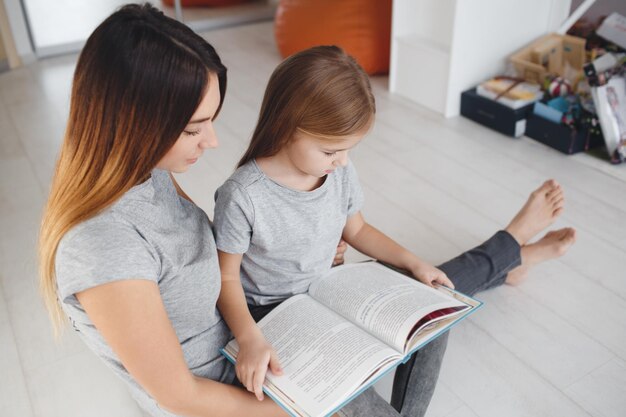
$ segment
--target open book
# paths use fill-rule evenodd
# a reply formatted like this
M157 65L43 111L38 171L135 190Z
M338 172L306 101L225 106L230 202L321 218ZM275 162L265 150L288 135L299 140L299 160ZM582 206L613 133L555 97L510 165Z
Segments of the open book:
M436 290L376 262L366 262L335 267L323 278L311 285L308 293L292 297L282 303L258 323L266 339L276 350L284 371L283 376L274 376L269 369L263 387L263 391L293 416L329 416L371 385L384 374L409 358L412 353L439 335L480 306L481 302L442 286ZM237 342L233 340L221 351L232 363L236 361L238 350Z

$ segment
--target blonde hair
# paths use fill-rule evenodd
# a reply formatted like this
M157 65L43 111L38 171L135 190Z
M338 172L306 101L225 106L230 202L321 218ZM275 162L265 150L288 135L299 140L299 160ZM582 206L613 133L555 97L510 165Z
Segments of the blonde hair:
M208 88L208 73L217 73L219 85L209 88L219 88L223 101L226 85L226 70L212 46L181 23L166 17L159 10L147 5L126 5L110 16L92 33L79 57L73 80L69 118L42 221L39 239L40 288L57 336L62 328L64 317L58 298L55 271L55 261L58 245L65 234L76 225L94 216L112 204L132 187L148 179L151 171L174 144L186 126Z
M255 158L273 156L292 140L296 130L329 139L352 135L366 130L372 124L376 108L368 76L354 59L337 46L318 46L297 53L287 58L276 68L271 76L266 89L257 124L248 148L237 165L240 166Z

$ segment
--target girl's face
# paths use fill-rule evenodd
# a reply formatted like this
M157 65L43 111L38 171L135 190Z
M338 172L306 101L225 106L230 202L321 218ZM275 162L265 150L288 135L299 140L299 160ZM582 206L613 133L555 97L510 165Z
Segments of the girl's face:
M177 140L174 145L157 164L157 168L177 173L181 173L187 171L190 165L196 162L205 149L218 147L218 142L213 125L213 119L219 105L220 99L217 74L209 74L209 88L181 135Z
M331 140L322 138L297 130L293 140L284 148L285 153L291 163L300 173L317 178L321 178L332 172L338 167L347 165L348 161L348 151L358 144L363 137L364 133L346 136Z

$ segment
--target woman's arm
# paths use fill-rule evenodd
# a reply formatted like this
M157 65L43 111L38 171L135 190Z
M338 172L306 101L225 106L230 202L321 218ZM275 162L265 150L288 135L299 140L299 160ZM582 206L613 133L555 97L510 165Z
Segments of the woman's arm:
M240 350L237 359L236 370L238 379L249 391L254 392L259 400L264 400L262 386L268 366L275 375L283 374L278 358L272 346L268 343L252 317L249 311L240 279L240 271L242 258L242 254L230 254L218 250L222 282L222 286L217 304L220 311L238 342Z
M454 289L454 286L444 272L428 264L386 235L366 222L360 212L357 213L348 218L341 237L349 244L362 253L373 258L411 272L415 278L424 283L430 285L435 283L444 285Z
M286 415L270 398L260 402L252 395L238 388L204 378L196 377L189 371L183 355L182 349L164 308L158 287L155 283L147 280L138 279L118 281L94 287L76 294L79 301L93 323L133 378L154 398L161 407L175 414L186 416L247 416L251 415L278 416Z

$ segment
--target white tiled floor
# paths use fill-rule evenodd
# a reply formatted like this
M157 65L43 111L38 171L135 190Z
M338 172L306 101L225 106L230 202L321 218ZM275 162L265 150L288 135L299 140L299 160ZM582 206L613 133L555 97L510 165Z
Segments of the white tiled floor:
M32 412L31 405L20 360L20 356L18 352L3 292L0 289L0 353L0 369L2 372L2 388L0 391L0 415L31 416Z
M371 222L432 263L441 262L482 241L508 221L529 194L544 178L553 177L562 182L568 198L566 212L554 227L573 226L579 230L579 241L563 259L539 266L519 288L503 287L479 295L486 307L453 331L438 388L428 413L429 417L564 416L618 417L626 410L626 188L626 166L614 166L586 155L565 156L527 138L512 140L459 117L447 120L387 93L385 77L373 78L378 107L377 125L371 135L354 151L352 158L359 171L367 199L365 215ZM42 61L0 76L0 417L43 417L142 416L120 382L70 331L55 345L37 290L35 244L38 222L64 125L75 55ZM183 187L208 214L213 213L213 192L231 172L253 128L267 78L280 59L273 40L271 23L212 31L205 35L215 45L229 68L229 92L217 125L221 149L209 153L188 173L178 177ZM381 392L389 392L389 379L378 385Z

